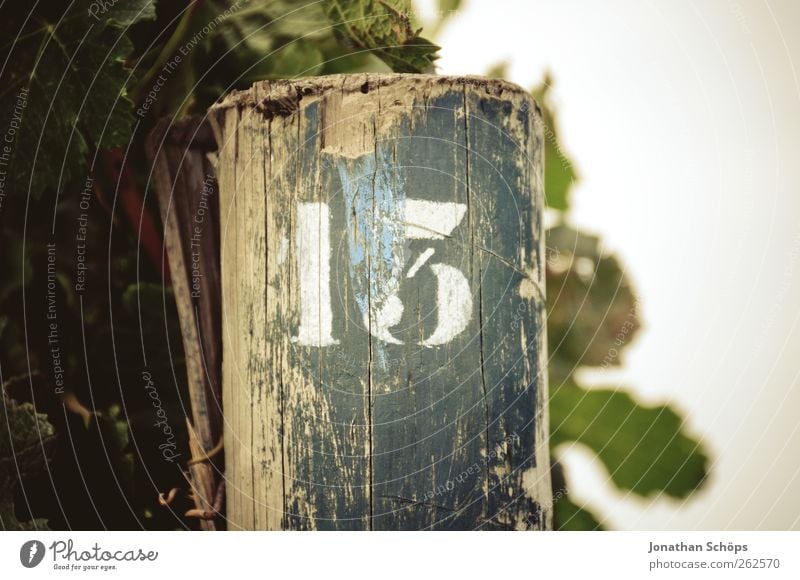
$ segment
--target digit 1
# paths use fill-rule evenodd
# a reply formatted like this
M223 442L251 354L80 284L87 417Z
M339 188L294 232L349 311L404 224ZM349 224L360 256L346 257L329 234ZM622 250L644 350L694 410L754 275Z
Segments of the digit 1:
M297 205L298 223L296 234L296 246L297 263L300 287L300 323L297 335L291 339L300 345L322 347L339 343L332 336L332 312L330 288L330 263L331 257L330 240L329 207L327 203L317 202L304 202Z

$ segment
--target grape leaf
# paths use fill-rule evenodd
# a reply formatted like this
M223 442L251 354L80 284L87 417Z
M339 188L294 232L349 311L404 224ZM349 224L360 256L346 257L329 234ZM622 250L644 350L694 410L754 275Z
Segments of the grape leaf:
M183 82L175 75L169 78L152 110L154 116L192 111L202 114L208 106L233 88L245 89L258 80L341 73L372 72L384 72L391 69L377 56L366 52L351 52L341 44L330 26L324 8L326 4L314 0L276 0L266 3L252 3L244 9L233 11L203 40L203 47L192 51L185 60L190 64L181 68L193 69L186 72L187 82ZM208 1L197 11L185 35L189 39L202 30L203 26L222 12L227 3ZM191 107L179 107L193 91L194 100Z
M407 0L331 0L324 5L326 14L343 44L347 45L356 51L369 50L380 58L396 72L414 73L431 72L438 47L419 35L420 31L413 28L409 17L411 6Z
M58 189L84 172L90 147L108 148L127 144L133 127L132 104L127 96L129 73L124 61L134 48L126 35L127 27L140 20L154 17L153 0L120 0L104 9L102 4L76 0L68 4L40 3L32 9L26 3L5 3L0 11L0 29L3 38L8 40L8 60L0 78L0 110L5 116L0 125L0 130L13 130L7 149L7 189L22 194L29 192L36 196L47 187Z
M585 234L564 224L547 230L547 282L548 334L549 348L554 360L555 377L566 376L578 366L610 367L621 365L621 352L628 346L640 327L637 300L630 282L616 258L603 254L598 238Z
M556 449L561 445L573 442L585 445L593 451L609 472L609 477L618 488L643 496L659 493L678 498L685 497L703 485L707 474L708 456L699 442L685 433L683 419L668 405L647 406L637 403L628 392L611 389L584 389L572 384L566 383L553 389L550 400L551 448Z

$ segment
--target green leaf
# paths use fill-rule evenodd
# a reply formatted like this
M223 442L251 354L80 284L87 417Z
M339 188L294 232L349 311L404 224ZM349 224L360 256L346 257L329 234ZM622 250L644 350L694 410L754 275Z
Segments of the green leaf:
M590 511L573 503L567 496L562 496L555 501L554 506L554 529L561 531L600 531L605 529L594 514Z
M659 493L678 498L685 497L700 487L706 478L709 459L700 442L685 433L683 419L668 405L646 406L638 403L625 391L606 389L583 389L567 383L554 387L550 400L551 446L554 449L573 442L585 445L593 451L608 471L611 481L619 488L643 496Z
M559 142L558 131L555 120L555 111L550 98L550 90L552 86L552 78L547 74L540 85L532 90L533 95L542 110L544 126L545 146L545 194L547 207L559 211L566 211L569 207L569 193L579 177L572 161Z
M129 74L124 61L134 48L125 35L128 26L143 18L152 18L155 13L151 2L120 0L97 17L90 15L88 0L77 0L72 3L56 6L46 3L33 8L25 4L6 3L0 13L0 31L8 42L9 60L0 78L0 108L7 116L3 126L15 129L8 147L8 189L38 195L45 187L60 188L73 179L84 175L90 148L105 148L123 145L130 140L133 118L126 90Z
M26 522L19 521L16 516L13 499L16 487L22 478L45 470L49 457L54 436L54 429L47 419L46 415L36 413L32 405L28 403L20 404L2 394L0 414L0 529L13 530L47 529L47 522L39 518Z
M430 51L430 47L405 46L394 51L353 50L354 42L346 38L338 28L328 25L328 10L336 7L317 0L273 0L269 2L242 4L219 0L208 0L201 5L196 3L180 17L180 22L161 48L149 50L146 59L148 72L142 76L133 95L142 103L166 64L177 54L181 59L180 67L168 74L154 102L148 102L148 117L182 115L191 112L203 114L208 106L232 89L244 89L261 80L325 74L368 72L386 72L392 69L380 58L390 59L396 52L403 60L414 59L419 51ZM370 18L373 23L379 17L384 24L392 20L387 14L387 5L377 2L378 15ZM175 15L160 9L157 27L166 28ZM195 41L199 40L188 54L178 53L179 48ZM207 26L209 22L217 23L210 31Z
M567 531L602 530L603 528L596 517L584 506L577 506L570 498L562 464L555 459L551 464L551 474L553 494L553 529Z
M395 72L418 73L432 70L438 47L419 35L420 30L413 30L409 16L411 9L410 2L406 0L331 0L324 5L326 14L342 42L354 50L369 50L391 67Z
M607 368L620 365L622 352L630 343L640 327L638 316L638 303L631 284L617 259L613 256L604 255L598 238L581 232L564 224L547 230L547 277L548 339L550 352L555 360L555 378L566 377L579 365Z

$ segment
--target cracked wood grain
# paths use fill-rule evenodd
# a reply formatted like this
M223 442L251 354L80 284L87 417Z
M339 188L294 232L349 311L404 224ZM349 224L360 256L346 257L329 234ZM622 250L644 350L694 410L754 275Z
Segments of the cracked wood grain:
M502 81L427 75L363 74L259 83L213 106L209 115L219 146L223 306L223 370L228 520L231 529L550 529L552 521L547 431L543 248L542 131L540 111L525 91ZM318 222L309 232L300 227L312 219Z

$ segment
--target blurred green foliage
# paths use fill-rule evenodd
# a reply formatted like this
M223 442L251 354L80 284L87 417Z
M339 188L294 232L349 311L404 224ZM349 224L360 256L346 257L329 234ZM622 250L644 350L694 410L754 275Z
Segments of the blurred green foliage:
M558 137L553 110L549 106L542 107L545 141L545 188L547 205L550 209L565 212L569 206L569 192L578 179L578 176L571 161L562 149ZM539 103L549 103L549 91L553 80L548 73L543 80L540 85L532 90L533 95Z
M580 371L609 369L622 364L624 351L629 347L641 326L639 302L632 284L619 259L605 250L601 238L576 229L569 224L570 193L580 177L558 138L555 109L551 100L552 80L549 73L532 92L543 111L545 148L545 191L548 211L553 213L553 224L547 231L547 265L546 269L550 390L550 418L556 528L564 530L604 529L606 520L573 501L560 460L563 453L574 445L581 445L590 450L608 473L608 481L620 491L644 497L659 495L674 498L685 498L702 486L707 476L709 457L701 442L687 433L684 418L668 404L652 406L639 402L632 392L618 387L588 388L581 385ZM489 72L496 76L505 76L505 67L502 63Z
M9 112L22 105L21 121L12 147L7 187L37 196L46 188L65 190L72 180L81 176L91 149L124 146L131 140L133 126L131 115L132 102L127 98L130 71L124 64L133 51L133 44L125 33L126 29L138 21L155 18L155 6L147 0L110 1L101 18L92 16L89 0L77 0L69 3L36 3L33 8L29 3L4 3L0 9L0 36L10 57L3 65L0 88L0 111Z
M332 0L322 5L326 15L334 24L334 30L338 37L351 44L354 51L369 51L379 57L395 72L412 73L431 71L439 47L419 36L421 29L414 29L411 24L409 3L402 0L369 0L355 1Z
M14 530L47 529L47 520L33 518L26 504L16 510L13 499L17 492L23 491L18 485L20 479L31 476L42 477L47 469L47 461L50 454L54 437L54 430L45 415L37 413L31 403L19 404L3 394L1 398L3 415L5 419L2 426L4 433L0 434L0 530Z
M182 515L191 502L181 497L168 510L158 506L157 492L186 485L180 467L161 460L150 398L142 387L141 371L148 369L178 439L185 445L186 387L175 305L157 255L146 252L147 230L136 217L157 215L144 154L144 137L159 117L201 113L221 95L263 79L364 71L432 71L438 47L420 35L417 16L406 0L255 1L237 0L121 0L111 3L76 0L70 3L4 3L0 8L0 29L8 58L0 76L0 111L17 113L0 214L0 371L6 420L0 423L0 527L8 529L44 528L44 517L54 529L163 529L192 526ZM616 486L639 495L659 493L682 498L702 485L708 460L697 441L686 435L681 417L669 406L646 407L622 390L581 388L576 370L620 365L620 356L639 326L636 296L618 259L603 252L600 241L567 225L570 193L579 176L558 138L548 76L533 92L543 109L546 144L546 200L558 224L548 232L548 322L556 519L559 529L595 529L602 520L573 501L558 459L563 450L576 443L592 449ZM65 369L65 393L55 396L46 304L52 298L57 306L60 355ZM85 217L86 290L76 291L78 230ZM441 31L461 4L460 0L440 0L438 17L429 26L432 36ZM57 248L52 296L48 295L48 242ZM506 76L503 65L489 74ZM116 158L105 154L121 147Z

